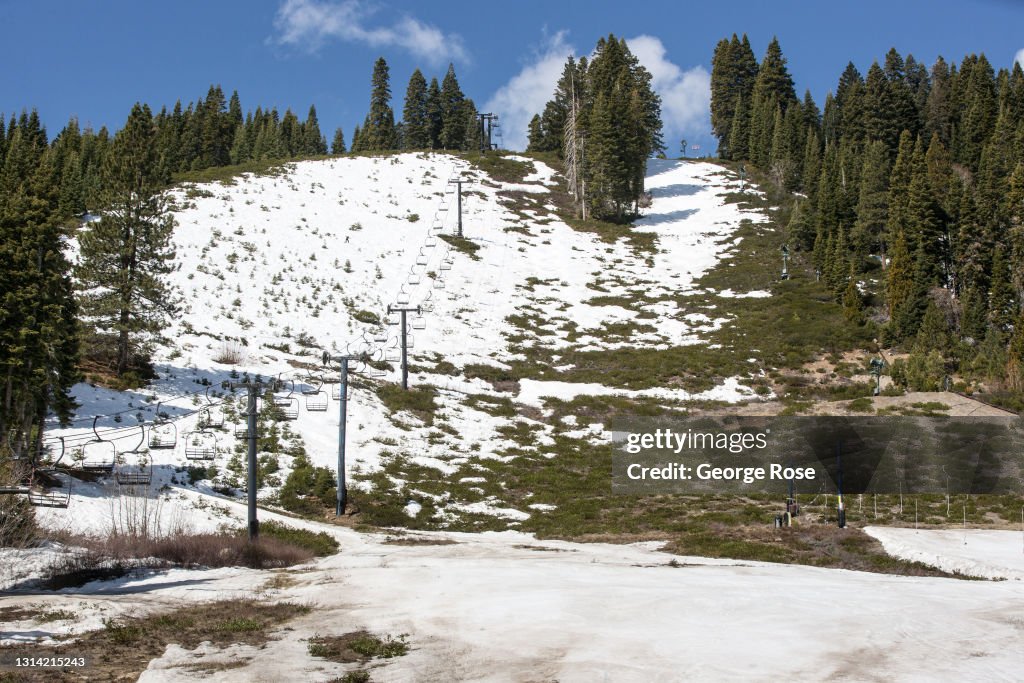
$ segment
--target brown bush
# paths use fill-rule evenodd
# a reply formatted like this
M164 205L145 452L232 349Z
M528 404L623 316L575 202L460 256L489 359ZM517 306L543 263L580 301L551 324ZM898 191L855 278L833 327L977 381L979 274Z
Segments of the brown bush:
M238 533L207 533L199 534L177 533L159 538L150 538L116 534L101 538L81 537L68 539L69 545L76 546L44 570L42 587L53 590L84 585L91 581L117 578L136 568L197 567L209 568L239 566L261 569L286 567L313 560L314 552L268 536L251 545L245 535Z

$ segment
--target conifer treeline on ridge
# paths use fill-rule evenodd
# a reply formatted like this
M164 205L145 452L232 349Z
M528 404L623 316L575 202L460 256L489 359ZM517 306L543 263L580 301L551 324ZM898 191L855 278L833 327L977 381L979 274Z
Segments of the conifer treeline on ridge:
M814 264L840 301L856 305L848 296L851 280L877 275L883 286L875 314L885 343L901 344L913 352L903 368L914 388L937 388L946 374L956 373L1024 390L1024 369L1018 350L1024 348L1024 123L1024 75L1019 64L996 71L984 55L967 55L957 67L940 58L930 68L892 49L863 76L850 62L820 111L809 93L798 101L778 41L773 39L760 65L756 62L747 37L720 40L713 56L711 119L721 158L751 162L780 187L800 194L788 229L791 244L810 253Z

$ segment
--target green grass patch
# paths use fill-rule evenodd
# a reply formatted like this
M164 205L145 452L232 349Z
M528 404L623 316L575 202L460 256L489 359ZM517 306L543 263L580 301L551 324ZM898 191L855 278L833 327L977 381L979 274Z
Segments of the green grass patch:
M481 248L478 244L464 237L460 237L451 235L442 235L441 239L451 245L455 250L468 256L473 260L481 260L475 253Z
M337 553L340 547L338 541L332 536L325 532L315 532L287 525L271 520L260 524L260 535L276 538L288 543L308 550L318 557L324 557Z

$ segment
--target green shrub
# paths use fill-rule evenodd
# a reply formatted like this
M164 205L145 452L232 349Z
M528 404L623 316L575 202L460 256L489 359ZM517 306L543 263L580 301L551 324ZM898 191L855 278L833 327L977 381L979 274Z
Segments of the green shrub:
M260 524L260 535L272 537L293 545L310 551L318 557L323 557L331 555L337 552L339 548L339 544L337 540L326 532L315 532L286 525L276 521L269 521Z

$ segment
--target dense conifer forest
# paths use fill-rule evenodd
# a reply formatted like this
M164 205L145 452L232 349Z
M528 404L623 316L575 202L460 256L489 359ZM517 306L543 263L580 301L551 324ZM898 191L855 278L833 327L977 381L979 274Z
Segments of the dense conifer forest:
M996 71L984 54L965 56L958 65L939 58L929 67L892 49L863 74L850 62L820 109L809 93L798 99L779 41L773 39L759 64L746 37L720 40L713 56L711 119L722 159L748 164L796 198L787 232L790 246L806 253L810 266L828 284L849 318L878 328L879 342L911 353L892 367L893 375L910 389L939 390L955 375L969 388L978 383L993 391L1020 392L1024 387L1024 319L1020 308L1024 295L1024 75L1019 64Z

